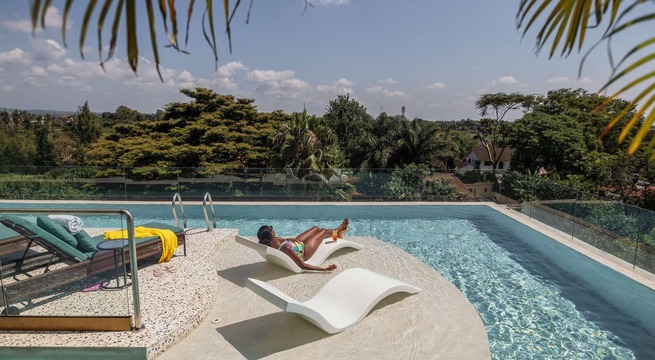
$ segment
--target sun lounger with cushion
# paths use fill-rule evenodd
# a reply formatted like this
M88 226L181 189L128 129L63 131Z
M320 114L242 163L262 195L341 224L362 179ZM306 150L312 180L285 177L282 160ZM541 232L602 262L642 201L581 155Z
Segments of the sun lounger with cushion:
M36 275L31 275L26 279L6 285L7 293L11 293L12 298L25 297L114 268L113 252L97 250L96 245L102 240L103 235L91 237L83 230L74 236L69 233L60 225L50 221L45 216L37 218L38 225L18 216L4 215L0 218L0 223L29 239L27 249L36 244L46 250L49 259L42 274ZM161 238L153 236L151 237L135 239L137 260L161 253ZM149 223L141 226L171 229L178 237L178 241L185 245L185 238L183 229L160 223ZM50 266L57 259L69 265L55 270L50 270ZM27 251L26 249L22 260L18 262L16 269L20 270Z
M287 295L274 286L259 280L249 278L245 285L257 294L284 311L297 314L327 333L334 334L345 330L361 321L371 310L376 304L389 295L400 292L414 294L420 291L421 289L401 281L361 268L352 268L344 271L337 275L326 283L313 298L304 302L300 302Z
M299 273L303 271L290 257L281 251L259 243L253 240L238 235L234 238L236 242L256 250L261 257L270 262L294 272ZM349 240L341 239L334 241L330 238L326 238L313 255L305 263L316 266L320 266L329 256L338 250L345 248L351 248L357 250L363 249L363 245Z

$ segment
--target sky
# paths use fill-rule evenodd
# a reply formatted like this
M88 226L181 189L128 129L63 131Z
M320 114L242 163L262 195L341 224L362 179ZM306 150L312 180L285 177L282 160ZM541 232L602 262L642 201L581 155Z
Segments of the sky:
M222 1L215 1L219 62L215 64L211 50L204 39L201 22L204 2L196 1L187 45L182 47L189 55L167 48L161 18L157 12L157 34L163 83L159 79L153 59L143 2L138 1L140 55L137 75L133 73L126 62L125 35L121 30L116 53L105 65L105 72L99 65L96 19L91 21L83 50L84 59L80 56L79 37L85 2L75 2L68 23L65 47L61 33L63 1L54 0L47 13L45 29L39 29L32 35L28 0L4 2L0 20L0 107L66 111L74 111L86 101L93 112L115 111L120 105L151 114L172 102L186 102L191 100L178 91L184 88L206 87L218 93L254 99L259 111L268 112L279 109L289 113L306 109L310 114L323 115L330 101L347 94L364 106L369 114L376 116L383 111L396 116L405 106L407 117L435 120L479 119L474 103L484 93L504 93L545 94L550 90L562 88L583 88L591 92L597 91L609 77L609 65L604 50L595 50L578 77L579 62L583 54L574 53L567 58L554 57L549 60L547 53L535 54L535 31L528 32L525 37L517 30L515 17L519 2L506 0L412 0L310 0L313 6L306 9L304 0L254 1L248 24L246 20L249 1L243 1L232 22L232 52L229 51L222 12ZM176 1L180 21L180 38L184 38L188 1ZM107 20L103 40L105 57L111 20Z

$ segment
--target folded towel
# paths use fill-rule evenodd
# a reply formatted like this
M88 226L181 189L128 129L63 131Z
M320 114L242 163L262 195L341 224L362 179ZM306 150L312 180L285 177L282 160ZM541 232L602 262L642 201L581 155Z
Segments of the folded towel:
M74 235L78 233L82 230L83 226L83 221L78 217L71 215L49 215L48 217L62 226L70 233Z
M178 246L178 239L176 234L172 231L167 229L147 228L142 226L134 227L135 234L135 238L140 238L152 236L159 236L162 242L162 254L157 263L170 261ZM104 240L110 240L125 239L128 237L126 228L122 230L112 230L104 232Z

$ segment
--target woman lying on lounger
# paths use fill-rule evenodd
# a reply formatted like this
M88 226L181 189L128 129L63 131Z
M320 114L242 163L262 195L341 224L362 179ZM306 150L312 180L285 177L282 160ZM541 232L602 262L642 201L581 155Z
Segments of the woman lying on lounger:
M301 268L307 270L332 271L337 268L333 263L325 268L315 266L305 263L314 254L325 238L333 237L333 232L336 232L338 238L342 238L348 228L349 219L347 217L337 229L326 229L315 226L304 232L292 239L288 239L277 237L273 227L269 225L265 225L260 228L257 234L260 243L277 249L283 252L293 259L294 262Z

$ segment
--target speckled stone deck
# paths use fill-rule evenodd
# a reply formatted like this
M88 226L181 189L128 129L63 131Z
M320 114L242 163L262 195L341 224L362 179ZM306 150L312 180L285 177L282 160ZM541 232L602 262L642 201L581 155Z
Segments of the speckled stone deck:
M188 245L188 256L183 256L181 246L169 264L174 264L178 270L172 273L164 270L163 275L159 277L154 277L153 270L158 267L163 268L163 264L155 264L139 268L140 304L144 329L137 332L0 332L0 344L5 347L132 347L146 348L148 358L153 358L194 329L204 318L215 302L218 288L218 279L212 258L216 253L218 243L234 237L236 230L215 230L208 232L201 230L191 230L187 233ZM100 291L71 294L41 306L35 310L42 314L52 315L64 309L77 309L91 305L100 315L116 315L116 300L109 300L119 294L123 296L119 312L123 314L130 313L133 306L128 294L129 288L124 291ZM103 229L86 229L91 234L101 233Z

